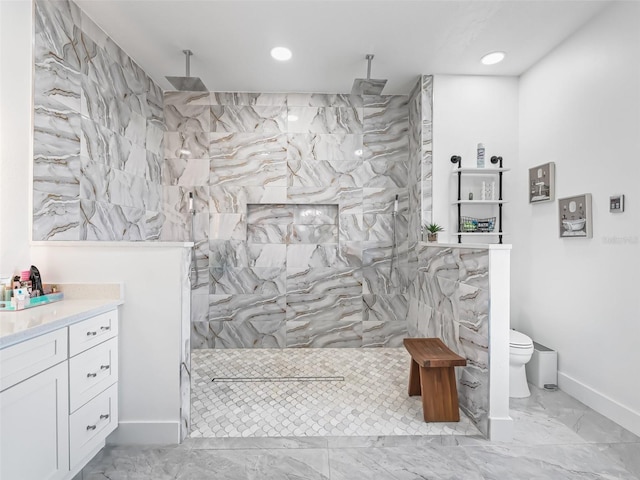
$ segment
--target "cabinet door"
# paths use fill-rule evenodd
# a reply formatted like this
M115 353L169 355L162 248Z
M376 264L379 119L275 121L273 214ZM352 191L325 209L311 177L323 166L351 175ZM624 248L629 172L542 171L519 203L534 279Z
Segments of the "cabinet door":
M0 393L0 479L5 480L49 480L65 478L69 471L68 370L67 360Z

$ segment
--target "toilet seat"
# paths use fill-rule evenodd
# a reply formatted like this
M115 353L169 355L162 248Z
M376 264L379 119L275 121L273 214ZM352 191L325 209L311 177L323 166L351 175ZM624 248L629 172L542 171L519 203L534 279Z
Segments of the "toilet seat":
M533 342L531 338L524 334L515 330L510 330L510 341L509 346L512 348L529 349L533 347Z

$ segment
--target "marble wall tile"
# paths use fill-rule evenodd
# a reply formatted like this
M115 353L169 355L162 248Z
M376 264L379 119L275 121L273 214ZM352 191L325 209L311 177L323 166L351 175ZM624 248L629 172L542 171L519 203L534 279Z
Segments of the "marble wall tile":
M74 239L85 239L86 235L99 240L140 239L157 239L164 217L160 212L160 166L156 156L162 147L162 136L150 130L148 122L152 121L157 129L163 130L163 113L149 107L147 97L162 105L161 91L129 57L71 1L35 1L34 71L34 164L37 170L43 170L39 165L43 158L56 159L60 166L68 159L83 156L82 179L77 193L65 192L67 202L79 197L90 201L81 206L78 202L72 210L80 216L90 211L94 224L85 217L70 222L68 218L54 223L83 225ZM48 232L53 227L39 212L35 217L34 232ZM35 181L40 183L34 191L43 188L52 189L54 185L37 176ZM34 211L49 202L44 195L34 202ZM71 186L61 167L56 167L63 179L55 189L64 183ZM145 150L148 139L155 150L151 155ZM91 163L101 164L107 168L93 167ZM106 174L106 178L98 178L98 173ZM49 239L49 233L37 233L44 236ZM117 232L122 232L123 238L118 238ZM110 208L110 204L123 208ZM118 225L108 225L111 220Z
M154 240L159 238L163 215L158 213L148 212L144 210L88 200L81 200L80 205L81 211L80 240L109 240L113 241L122 240L131 241Z
M286 149L286 135L238 134L227 134L211 133L209 153L211 158L210 185L264 186L286 186L287 178Z
M166 91L164 94L164 103L165 107L170 105L179 107L188 106L202 106L211 105L211 92L194 92L172 91ZM208 129L204 131L210 131Z
M164 110L165 126L168 131L189 132L189 133L198 132L209 132L211 128L211 120L210 109L208 105L180 104L170 104L165 106Z
M210 267L210 294L256 294L265 295L284 294L287 280L286 270L283 265L282 267L253 267L243 268L227 267L223 268L217 267Z
M214 105L210 107L211 115L211 132L236 132L259 133L286 133L287 129L287 111L286 106L226 106Z
M241 93L233 92L211 92L210 104L215 105L255 106L285 106L287 102L287 95L278 93Z
M116 169L125 170L128 163L130 173L136 173L143 177L146 170L146 151L142 147L135 145L127 138L109 129L102 126L98 123L83 117L81 121L82 132L80 153L84 157L93 162L104 164Z
M250 266L248 244L243 240L225 240L209 239L209 264L211 268L248 267ZM285 256L286 259L286 251Z
M362 241L365 237L365 229L364 225L363 214L339 214L339 238L343 241Z
M396 265L392 270L390 262L385 262L372 266L362 266L362 274L363 294L402 294L406 292L408 283L407 276L407 265Z
M68 109L62 110L48 108L36 105L33 119L34 125L34 157L47 157L64 158L80 155L81 124L81 115Z
M69 67L63 64L50 62L51 63L36 63L34 66L34 105L50 105L55 102L68 108L75 112L81 112L81 74Z
M81 61L78 51L79 36L80 32L73 20L79 20L78 8L71 2L53 2L37 1L34 9L35 31L34 56L37 62L51 62L60 63L80 73Z
M253 204L249 204L247 207L247 223L253 225L259 224L276 225L287 225L293 222L294 216L293 208L290 206L282 204L271 205Z
M210 230L209 239L228 240L232 239L241 240L246 239L247 233L247 229L246 220L243 214L223 214L210 214Z
M367 294L362 296L363 308L363 321L386 322L392 321L395 322L406 322L409 305L408 300L408 294L381 295Z
M317 322L322 322L326 324L333 323L337 326L341 322L347 321L352 322L358 322L362 321L362 304L361 295L357 294L351 295L329 295L322 293L320 294L288 294L286 297L286 315L287 323L292 321Z
M321 293L337 295L354 295L362 293L362 275L359 267L341 269L331 268L309 268L307 269L287 267L286 290L287 294L300 294Z
M113 169L105 165L89 162L83 162L82 175L80 183L80 195L82 199L98 201L144 210L160 211L161 207L161 201L162 191L159 185L147 182L144 178L135 176L119 170Z
M300 204L290 206L293 212L293 220L295 224L302 225L335 225L338 220L338 204L314 204L312 205Z
M79 199L80 191L81 163L79 157L58 158L42 157L37 157L34 159L33 172L33 185L34 191L42 192L52 196L56 196L60 198L75 199Z
M403 346L403 340L407 335L407 326L406 321L399 322L369 321L363 321L362 326L363 332L362 347L386 347L395 348Z
M363 134L357 134L340 133L328 134L297 133L289 133L288 140L287 156L288 160L307 160L346 161L361 160L363 153Z
M76 196L65 196L58 194L39 191L34 186L33 201L33 240L80 240L80 199Z
M264 321L256 321L252 320L242 321L235 320L231 321L209 321L206 336L206 347L211 348L282 348L285 346L286 332L284 319L271 319Z
M229 322L234 321L242 322L251 321L261 322L274 321L283 321L286 310L286 305L285 296L276 294L269 295L247 294L239 295L209 295L208 306L208 319L211 321L225 321Z
M349 321L337 322L333 320L324 321L300 320L286 321L286 344L287 348L311 347L318 348L335 348L362 347L362 321Z
M363 107L362 95L340 94L303 93L289 93L287 96L287 105L290 107Z
M366 214L381 214L385 213L389 214L393 213L396 195L398 195L398 212L402 213L408 210L408 192L407 188L363 188L362 212Z
M159 156L164 156L164 129L159 127L151 121L147 120L146 125L146 131L145 146L148 153L152 153Z
M362 134L362 122L361 109L345 107L288 107L288 132L293 133L342 134Z
M277 243L286 244L288 241L289 229L289 225L257 224L247 225L247 241L257 244L264 243L262 244Z
M192 133L176 132L164 132L164 158L183 158L188 159L209 158L209 134L201 132Z
M283 267L286 263L286 246L284 243L280 244L249 244L241 240L211 240L209 243L210 255L210 265L213 267L257 267L261 268L272 267Z
M395 219L393 214L384 213L380 214L370 214L368 213L363 215L363 240L367 241L392 243L395 229L396 240L397 244L407 238L407 232L408 224L405 214L396 214Z
M300 225L292 224L287 226L287 237L286 239L288 244L315 244L338 243L338 225Z
M195 293L192 292L191 297L191 322L208 322L209 318L209 294Z
M341 269L351 267L349 259L342 256L342 252L338 245L326 244L289 244L286 249L287 257L287 268L290 270L297 269L334 268Z
M363 199L362 194L363 190L361 188L335 187L331 187L289 187L287 190L287 200L289 203L302 204L326 204L337 203L339 206L339 214L362 214Z
M364 161L363 166L362 181L361 185L366 188L387 187L391 188L406 187L408 184L408 168L407 155L403 154L401 159L378 158Z
M210 211L214 213L239 213L246 212L248 204L278 204L287 202L287 187L253 186L226 186L220 187L211 185L210 190L211 196L209 206Z
M368 178L375 176L375 172L367 172L361 160L339 161L333 161L315 160L311 161L297 160L287 160L287 185L291 186L310 187L332 186L347 187L362 187L368 180Z
M194 159L174 158L174 159L165 159L162 170L162 181L163 185L200 186L209 186L210 162L208 158L202 159Z

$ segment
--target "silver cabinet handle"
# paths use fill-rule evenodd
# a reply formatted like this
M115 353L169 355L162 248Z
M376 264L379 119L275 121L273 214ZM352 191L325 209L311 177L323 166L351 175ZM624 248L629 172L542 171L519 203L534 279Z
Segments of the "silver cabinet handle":
M88 331L86 335L89 336L93 336L97 335L97 332L96 331L90 332L92 331Z
M111 326L101 326L100 329L104 331L110 330L111 328Z
M101 365L100 368L102 370L108 370L110 367L110 365Z
M95 425L88 425L86 428L87 431L95 430L98 427Z
M108 419L110 415L108 414L102 414L101 416L100 414L100 419Z
M88 373L87 376L87 378L96 377L97 375L97 373Z

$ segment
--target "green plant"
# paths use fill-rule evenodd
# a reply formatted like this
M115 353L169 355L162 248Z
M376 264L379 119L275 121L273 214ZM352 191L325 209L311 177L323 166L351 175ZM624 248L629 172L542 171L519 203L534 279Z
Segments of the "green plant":
M429 232L434 234L438 232L444 231L444 228L436 223L430 223L422 226L423 231Z

